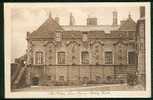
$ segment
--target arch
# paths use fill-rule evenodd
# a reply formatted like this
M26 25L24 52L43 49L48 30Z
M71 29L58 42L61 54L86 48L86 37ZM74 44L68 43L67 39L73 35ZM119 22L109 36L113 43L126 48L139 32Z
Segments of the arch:
M123 42L123 40L118 40L117 42L113 44L115 46L119 44L128 45L128 44Z
M71 44L78 44L76 45L80 46L80 43L76 41L72 40L74 41L68 41L66 45L69 46Z
M54 41L48 41L44 43L44 46L49 46L47 45L54 44L52 45L56 46L56 42Z
M104 44L102 41L98 40L95 41L91 42L90 45L93 46L95 44L100 44L102 47Z

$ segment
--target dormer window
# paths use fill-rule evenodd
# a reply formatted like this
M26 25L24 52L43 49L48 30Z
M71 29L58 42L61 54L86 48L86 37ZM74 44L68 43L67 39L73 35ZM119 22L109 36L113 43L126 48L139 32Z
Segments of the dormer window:
M62 35L62 33L60 32L56 32L56 41L61 41Z
M87 32L83 32L83 41L87 41L88 39L87 35L88 33Z

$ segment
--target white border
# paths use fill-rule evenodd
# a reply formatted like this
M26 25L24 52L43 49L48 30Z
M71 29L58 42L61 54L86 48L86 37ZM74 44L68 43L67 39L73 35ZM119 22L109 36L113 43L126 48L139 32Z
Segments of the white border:
M145 38L146 42L146 78L146 91L105 91L110 93L100 93L100 95L89 94L87 95L84 94L80 95L76 95L78 94L73 95L73 93L68 95L64 91L65 95L55 94L51 95L47 92L24 92L12 93L10 90L10 71L11 53L11 19L10 14L12 6L13 7L44 7L49 5L58 6L56 7L60 6L60 8L63 4L63 3L4 3L4 28L5 32L4 36L5 50L5 97L8 98L98 98L96 97L103 98L111 98L118 97L116 98L126 97L124 98L143 97L141 98L151 97L151 56L150 58L151 52L151 29L150 8L150 2L142 2L136 3L128 2L124 3L118 2L117 3L113 2L109 2L109 3L71 3L64 3L65 4L63 5L72 6L82 6L86 5L91 6L107 6L105 7L112 6L116 6L125 7L125 6L129 7L134 6L145 6L146 8L146 40Z

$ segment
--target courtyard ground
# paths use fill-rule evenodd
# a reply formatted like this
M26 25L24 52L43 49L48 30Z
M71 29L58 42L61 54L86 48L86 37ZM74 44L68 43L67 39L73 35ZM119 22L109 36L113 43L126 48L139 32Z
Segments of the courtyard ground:
M24 88L18 89L13 90L12 92L21 92L19 91L25 92L29 92L27 91L34 92L40 92L38 91L42 92L46 92L59 91L68 91L66 92L71 91L69 92L74 91L135 91L144 90L143 86L139 85L133 86L129 86L126 84L99 84L97 85L90 85L74 86L32 86Z

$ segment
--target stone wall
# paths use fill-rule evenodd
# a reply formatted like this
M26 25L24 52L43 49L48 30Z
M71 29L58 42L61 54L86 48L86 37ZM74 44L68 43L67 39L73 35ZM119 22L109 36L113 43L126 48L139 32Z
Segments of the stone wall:
M86 81L84 80L86 77L87 81L97 81L97 78L100 78L100 80L107 80L108 77L110 77L114 78L114 66L86 66L88 65L84 66L64 66L60 65L62 66L36 66L32 67L31 72L31 79L33 79L33 77L38 77L40 84L42 84L44 82L51 80L53 82L62 82L60 81L67 82L71 82L76 83ZM63 80L60 79L61 76L65 79Z

